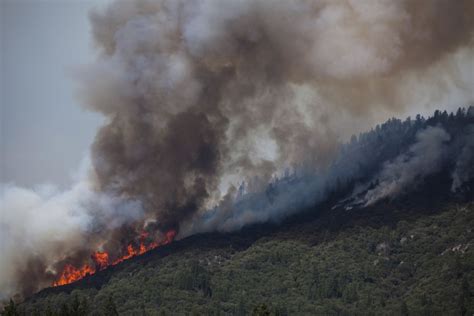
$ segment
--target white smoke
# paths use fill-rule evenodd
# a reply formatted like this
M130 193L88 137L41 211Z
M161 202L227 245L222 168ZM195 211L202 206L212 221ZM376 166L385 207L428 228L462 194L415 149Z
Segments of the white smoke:
M474 125L468 125L466 133L465 143L461 152L456 162L455 169L452 174L452 178L453 180L451 190L454 192L460 189L464 183L474 178Z
M377 183L376 187L368 191L363 199L366 206L374 203L386 197L395 198L406 190L411 189L422 181L428 175L437 171L441 168L446 149L444 143L450 140L450 135L444 129L437 127L429 127L417 133L417 142L411 146L407 153L402 154L394 159L394 161L386 163L378 176L373 181Z
M34 189L21 188L11 184L1 184L0 189L0 298L6 298L18 292L23 292L27 287L29 291L36 291L41 287L50 285L51 280L44 276L47 270L54 272L54 264L74 253L79 249L94 249L100 240L90 240L90 235L96 233L101 229L113 229L128 221L138 220L142 215L140 202L126 201L108 194L96 192L88 176L84 176L67 191L59 191L50 185L39 186ZM22 273L26 273L30 279L22 279L23 284L18 284Z

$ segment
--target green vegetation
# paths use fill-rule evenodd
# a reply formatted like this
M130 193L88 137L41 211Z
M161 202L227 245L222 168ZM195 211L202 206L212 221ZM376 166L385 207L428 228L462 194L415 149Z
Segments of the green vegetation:
M293 315L472 315L474 311L474 204L451 205L436 213L421 215L398 216L396 221L391 220L399 211L390 209L390 224L351 221L350 225L339 225L336 230L321 219L289 224L258 237L249 247L235 248L233 239L214 247L203 246L214 237L203 236L200 243L192 244L161 258L156 257L146 260L133 260L125 263L99 288L78 287L69 292L42 292L17 307L12 302L4 315L33 314L47 315ZM354 215L345 211L337 217Z

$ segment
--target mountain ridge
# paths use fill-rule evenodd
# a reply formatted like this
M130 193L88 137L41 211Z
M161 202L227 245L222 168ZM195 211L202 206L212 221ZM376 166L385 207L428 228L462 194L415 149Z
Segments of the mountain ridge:
M256 221L235 232L204 232L178 240L67 285L43 289L18 306L20 313L48 313L52 315L73 315L81 305L82 314L107 315L114 311L124 315L155 314L261 315L324 314L332 315L375 314L406 314L407 310L423 313L463 314L474 310L474 302L470 284L474 284L474 255L472 249L473 203L472 150L474 111L472 107L467 110L459 110L456 115L437 111L432 118L401 121L392 119L343 146L323 185L296 174L290 182L286 178L270 183L261 195L243 196L234 214L241 214L238 208L256 202L266 207L279 202L286 189L299 195L298 189L308 184L322 190L310 205L306 202L293 205L298 211L263 222ZM458 293L459 301L455 304L448 300L448 293L440 293L430 288L439 284L439 276L447 283L446 289ZM446 232L425 233L426 222L439 227L445 225ZM409 292L427 286L426 292L404 295L397 286ZM426 166L420 165L427 154L438 158ZM418 241L408 233L409 229L421 232L422 240ZM338 260L327 266L327 262L339 257L351 263L342 266ZM408 241L421 249L402 247ZM427 267L428 275L418 268ZM392 189L391 194L385 194L386 188ZM377 297L378 303L373 303L372 296ZM347 247L353 240L355 248ZM315 256L313 251L324 255ZM388 285L387 277L393 278ZM435 261L441 266L432 266Z
M172 245L165 246L165 249L158 249L91 276L72 284L56 288L45 289L27 300L24 304L20 305L23 310L32 312L37 308L49 304L62 302L70 305L75 296L83 297L90 295L91 299L100 297L102 291L110 292L115 298L119 314L132 315L141 312L141 306L135 305L134 309L121 304L119 292L128 291L120 286L113 291L111 290L112 284L118 282L117 275L126 276L136 278L148 277L152 278L153 274L148 275L142 270L154 267L163 267L163 261L174 259L176 265L172 279L172 284L165 284L171 288L180 292L189 293L206 301L205 303L197 304L196 312L200 314L213 314L217 309L224 314L239 314L233 309L226 308L219 304L210 308L208 304L215 305L214 298L222 299L218 289L212 281L215 267L220 265L218 257L222 256L226 262L231 262L235 256L248 256L249 252L255 255L263 254L269 243L273 247L268 251L270 260L275 260L276 264L271 264L278 266L287 260L293 261L285 256L292 256L293 249L286 249L289 253L280 254L279 245L291 244L296 247L323 248L335 242L338 243L340 236L349 233L350 240L356 236L364 235L368 231L383 233L379 240L368 238L364 240L364 245L368 248L367 252L375 252L375 260L392 262L386 257L391 257L390 253L395 247L390 240L394 232L405 224L412 225L418 221L431 221L435 223L443 222L439 219L453 218L463 212L465 218L458 218L465 222L466 228L474 225L473 214L474 206L472 202L466 203L454 204L448 201L444 206L433 209L418 210L410 215L403 210L392 209L395 220L384 223L373 221L365 226L352 222L346 224L338 222L327 226L326 220L309 222L297 224L291 224L278 230L272 229L257 236L248 237L248 235L236 234L217 234L213 233L189 237ZM449 249L460 249L467 251L459 261L464 266L461 278L454 278L452 282L458 283L465 278L470 285L473 281L473 259L472 246L467 246L474 241L472 233L465 238L468 242L451 241L445 246L441 247L441 243L435 242L438 258ZM161 312L172 315L184 315L193 311L194 299L189 302L181 301L182 306L176 305L180 301L177 297L174 301L161 301L159 306L151 307L150 302L143 298L150 289L145 286L135 300L143 299L146 312L151 315ZM202 264L207 269L211 279L210 286L213 290L213 294L207 294L205 290L194 284L187 288L185 283L180 285L179 278L180 273L187 274L186 269L195 262L189 252L196 255L199 268ZM321 308L330 314L354 314L368 312L367 306L363 306L358 309L348 308L343 303L340 307L338 302L342 300L342 294L327 294L328 298L324 298L325 302ZM266 301L255 302L251 299L243 314L249 314L261 303L266 304L276 315L277 309L283 314L301 314L294 310L295 306L290 303L285 310L273 304L279 300L272 300L270 295ZM242 269L255 273L260 270L260 264L258 259L256 263L245 261ZM412 303L413 298L409 295L404 299L397 298L397 304L407 300L410 311L423 307ZM384 314L397 314L401 305L386 307ZM314 227L315 234L307 234L314 222L319 222L320 227L328 226L328 230L318 230L319 227ZM367 276L363 284L376 284L380 281L375 277ZM101 306L95 306L94 300L92 315L100 315ZM456 314L460 307L456 304L447 310ZM466 308L472 309L472 296L468 296L470 300L466 300ZM411 239L407 234L396 238L400 244L402 240ZM337 257L349 251L350 247L334 254ZM99 287L95 287L94 281L100 279L104 281ZM401 261L394 267L388 266L387 271L396 270ZM241 248L239 250L237 241L239 236L245 240L240 243ZM111 273L110 279L103 279L103 274ZM449 256L458 254L457 250L449 251ZM386 305L393 304L393 299L387 298L387 302L392 302ZM211 260L211 264L204 264L204 260ZM333 271L337 274L339 268L335 267ZM383 207L379 206L372 211L379 210ZM381 305L373 309L380 311ZM455 226L451 227L450 230L460 228ZM378 296L377 291L374 291L374 296ZM170 290L163 288L164 293ZM389 210L385 206L384 213ZM308 310L303 314L311 314ZM287 259L277 259L281 256ZM453 287L447 283L447 288ZM349 232L356 231L356 235ZM299 238L305 241L300 243ZM290 273L291 269L283 274ZM243 273L238 270L234 273ZM233 303L238 306L238 301ZM172 306L177 307L173 311ZM419 228L417 223L414 227ZM238 287L243 285L234 285Z

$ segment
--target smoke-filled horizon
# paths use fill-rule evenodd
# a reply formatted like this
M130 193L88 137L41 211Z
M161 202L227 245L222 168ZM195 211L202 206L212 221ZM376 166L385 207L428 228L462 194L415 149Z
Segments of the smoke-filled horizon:
M325 166L334 153L340 137L339 125L351 124L350 120L339 120L337 113L348 116L370 116L373 112L402 110L402 95L397 95L409 73L423 73L431 66L443 67L443 58L465 46L471 48L473 22L470 18L474 5L471 1L449 2L443 1L405 2L382 1L369 4L358 1L273 2L263 1L210 1L190 2L168 1L139 1L133 3L118 1L104 11L91 13L92 31L102 57L82 73L83 84L81 94L87 107L104 115L109 121L99 131L92 149L92 161L96 176L97 189L142 201L145 210L165 229L178 227L181 221L225 195L224 179L234 176L249 178L258 176L265 184L276 171L285 165L304 165L310 168ZM298 104L299 93L310 100ZM311 93L304 93L299 89L309 89Z
M77 74L80 85L78 94L85 107L104 116L107 122L98 132L91 150L90 164L70 191L60 193L45 189L36 192L5 185L1 193L3 213L0 232L2 239L2 269L0 276L0 292L4 297L17 292L30 293L55 278L65 263L83 264L92 251L101 250L116 254L145 229L158 236L171 229L185 236L201 231L238 229L246 224L284 217L291 198L305 200L301 205L317 200L313 194L325 195L325 184L311 182L312 191L304 191L308 183L300 182L301 195L276 199L280 204L259 215L252 213L261 201L249 199L235 207L236 186L245 181L247 193L264 191L271 178L289 168L309 173L322 172L333 163L342 141L390 116L410 113L427 106L438 107L444 103L471 104L474 100L472 88L474 5L473 1L291 1L177 1L142 0L115 2L103 10L91 12L90 19L94 38L100 57ZM419 135L421 144L411 149L437 149L450 138L441 131L431 130ZM380 181L391 181L390 174L382 171ZM424 147L422 140L441 139ZM38 271L25 272L33 261ZM378 197L377 187L370 194Z

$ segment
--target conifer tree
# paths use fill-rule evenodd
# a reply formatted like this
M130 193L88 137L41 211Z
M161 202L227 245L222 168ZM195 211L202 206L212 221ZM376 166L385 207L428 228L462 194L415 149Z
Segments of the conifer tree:
M114 301L113 300L112 296L108 296L104 308L104 314L108 316L117 316L119 315Z
M6 305L2 314L4 316L15 316L19 315L15 302L11 299L10 299L9 303L7 306Z

